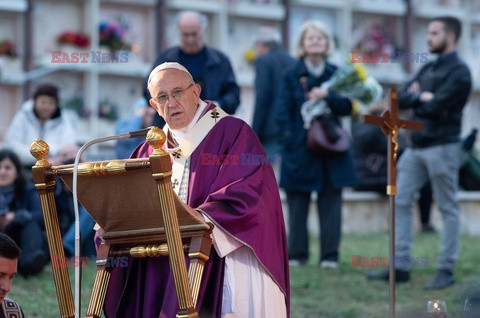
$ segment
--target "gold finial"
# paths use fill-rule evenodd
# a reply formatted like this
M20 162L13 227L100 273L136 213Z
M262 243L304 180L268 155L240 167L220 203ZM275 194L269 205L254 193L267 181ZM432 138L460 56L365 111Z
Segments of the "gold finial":
M161 155L165 154L165 151L161 148L165 141L166 140L166 136L164 132L159 128L155 126L152 126L147 134L146 139L149 145L153 147L155 150L154 149L153 155Z
M48 167L52 165L46 160L46 158L49 152L49 148L48 144L44 141L40 139L35 139L33 143L31 144L30 148L30 152L37 160L35 166L39 166Z

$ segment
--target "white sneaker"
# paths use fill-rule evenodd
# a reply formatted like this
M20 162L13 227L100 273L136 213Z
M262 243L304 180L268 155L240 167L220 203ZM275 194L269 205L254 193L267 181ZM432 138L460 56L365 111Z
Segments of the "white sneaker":
M338 262L334 261L329 261L325 260L320 263L320 267L323 268L330 268L334 269L338 268Z
M294 267L298 267L303 265L300 261L295 259L291 259L290 261L289 259L289 266Z

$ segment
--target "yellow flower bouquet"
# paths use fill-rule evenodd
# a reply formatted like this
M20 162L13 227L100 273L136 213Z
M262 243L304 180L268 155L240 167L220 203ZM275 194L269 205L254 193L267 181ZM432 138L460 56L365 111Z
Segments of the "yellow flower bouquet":
M369 76L363 64L359 63L351 63L351 56L346 65L339 67L329 80L323 85L326 89L332 90L338 94L360 102L366 106L373 103L380 101L383 91L381 86L373 77Z
M360 63L352 63L351 56L346 64L338 68L329 80L323 83L321 86L351 100L356 108L362 108L358 103L366 107L381 100L383 91L382 87L373 77L368 75L364 65ZM304 123L304 127L308 129L313 119L321 115L326 111L327 105L324 100L308 100L301 106L301 112ZM358 109L353 111L358 113Z

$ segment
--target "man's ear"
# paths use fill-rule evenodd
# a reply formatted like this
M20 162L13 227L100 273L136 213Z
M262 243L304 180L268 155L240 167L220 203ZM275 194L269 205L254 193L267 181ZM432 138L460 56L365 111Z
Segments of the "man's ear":
M457 40L455 36L454 32L450 31L447 33L447 37L448 37L451 44L455 45L457 42Z
M202 88L200 84L196 83L194 85L194 89L196 93L198 98L200 97L200 95Z
M153 98L152 97L149 101L149 105L154 108L157 112L159 111L159 107Z

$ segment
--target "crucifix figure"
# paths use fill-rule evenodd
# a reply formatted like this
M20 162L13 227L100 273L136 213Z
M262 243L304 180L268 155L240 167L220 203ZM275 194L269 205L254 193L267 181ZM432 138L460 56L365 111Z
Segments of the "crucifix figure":
M172 185L173 189L175 189L177 185L178 187L179 183L178 179L175 179L173 183L172 181Z
M389 231L389 275L390 297L390 318L395 318L395 269L394 265L395 255L395 206L396 184L396 168L398 145L398 135L400 129L421 130L423 125L419 122L403 120L398 117L397 91L393 87L390 92L390 103L389 108L379 117L368 115L363 116L364 123L379 125L382 131L388 138L388 171L386 192L390 200Z

